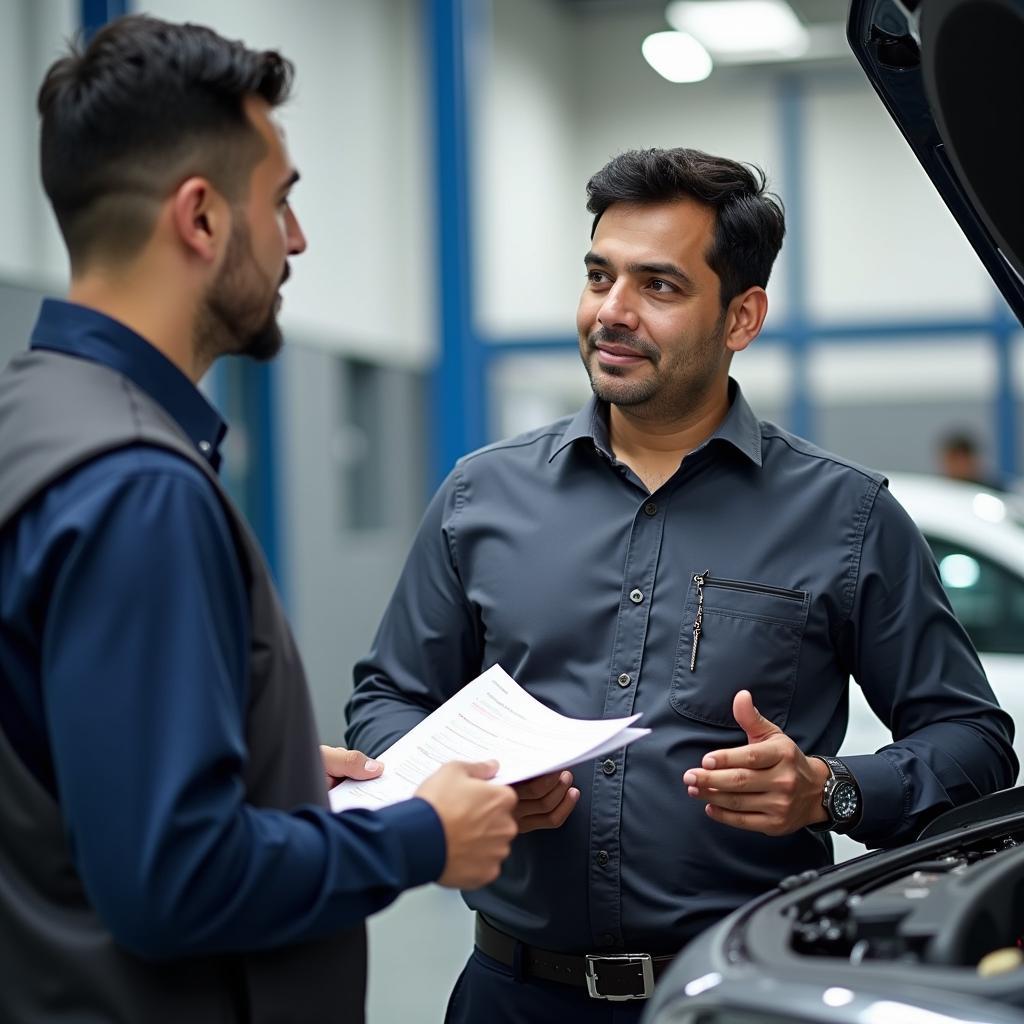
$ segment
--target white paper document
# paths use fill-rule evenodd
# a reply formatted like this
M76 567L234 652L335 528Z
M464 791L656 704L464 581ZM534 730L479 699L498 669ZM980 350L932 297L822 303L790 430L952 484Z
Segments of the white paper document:
M495 783L512 784L573 765L622 748L651 732L632 725L641 715L618 719L584 720L568 718L548 708L523 690L500 666L495 665L464 687L397 742L376 757L385 765L381 777L367 781L346 780L330 791L330 804L335 812L352 808L380 808L411 797L421 784L443 764L453 760L478 762L493 759L500 763Z

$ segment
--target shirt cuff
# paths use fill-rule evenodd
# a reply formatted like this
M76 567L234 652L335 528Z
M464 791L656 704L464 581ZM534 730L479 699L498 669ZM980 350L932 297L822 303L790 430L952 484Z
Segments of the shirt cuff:
M848 834L857 841L871 847L885 846L904 827L907 803L907 784L902 772L882 753L862 755L843 756L842 760L857 782L861 796L862 811L859 822Z
M397 836L405 854L409 880L406 888L436 881L443 872L447 857L446 839L440 818L430 803L418 796L374 811L387 830Z

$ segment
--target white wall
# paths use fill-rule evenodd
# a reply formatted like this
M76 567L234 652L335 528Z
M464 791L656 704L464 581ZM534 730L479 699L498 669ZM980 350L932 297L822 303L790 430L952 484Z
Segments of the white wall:
M761 79L731 69L698 86L676 87L657 76L643 61L639 46L645 34L665 27L657 12L613 12L586 18L551 0L479 0L491 18L479 21L482 52L473 63L480 70L473 84L474 117L472 125L478 326L488 337L573 336L575 307L584 277L582 259L589 245L590 215L585 211L587 179L615 154L629 148L689 146L761 164L775 180L780 166L774 96ZM785 308L784 266L777 266L770 290L773 316Z
M37 285L52 291L62 291L67 277L67 262L60 236L39 181L37 148L38 142L37 91L47 68L64 50L78 23L78 4L73 0L0 0L0 139L4 139L0 171L0 220L4 233L0 254L0 279Z
M806 98L807 172L808 299L814 315L819 318L898 320L992 315L995 290L984 268L864 76L857 72L841 78L809 79Z
M583 213L586 179L613 155L627 148L688 146L760 165L784 201L802 206L808 312L815 320L894 320L991 315L995 292L984 269L852 57L839 66L719 68L703 83L676 86L658 77L644 62L639 46L646 33L666 28L659 11L641 8L583 17L555 0L490 0L491 23L482 34L490 53L476 88L475 172L479 322L489 336L572 335L572 311L580 286L589 219ZM785 244L769 285L769 328L785 320L789 243ZM795 90L804 148L801 154L783 152L783 94ZM786 160L799 160L804 193L796 197L784 195Z
M478 329L490 336L543 334L571 330L572 314L582 278L582 241L587 220L583 212L583 184L577 175L574 157L579 116L574 80L577 69L574 20L563 6L546 0L481 1L471 7L470 37L480 44L470 56L470 158L474 239L475 313Z
M241 0L140 0L136 9L175 21L197 21L252 47L277 48L297 65L296 87L292 101L280 110L292 156L303 176L294 193L294 206L309 240L308 252L294 261L292 277L287 286L282 322L291 339L398 365L420 367L432 358L435 343L431 153L421 49L420 4L414 0L294 0L287 4Z
M481 33L488 56L476 90L475 158L478 323L490 338L574 337L574 308L583 280L581 258L588 245L589 218L584 212L586 179L616 153L629 148L688 146L760 165L794 216L769 286L768 328L786 328L790 285L802 284L805 315L812 326L992 317L998 300L988 275L852 57L832 64L717 68L703 84L673 85L658 77L644 62L639 47L645 34L666 28L660 11L642 6L581 14L555 0L478 0L492 12ZM901 465L928 468L935 429L942 429L944 403L950 417L981 416L995 389L994 351L988 338L942 336L918 342L868 336L863 340L813 346L806 367L796 366L787 347L762 343L735 358L732 369L759 412L784 419L799 369L805 370L814 407L862 411L869 418L884 405L907 411L907 430L897 457ZM504 358L493 376L494 433L538 425L587 392L583 371L573 355ZM841 421L840 450L855 457L866 432L850 432ZM802 243L803 282L791 278L798 231ZM802 182L800 194L786 195L788 183ZM799 152L784 148L796 137ZM811 416L821 429L828 417Z

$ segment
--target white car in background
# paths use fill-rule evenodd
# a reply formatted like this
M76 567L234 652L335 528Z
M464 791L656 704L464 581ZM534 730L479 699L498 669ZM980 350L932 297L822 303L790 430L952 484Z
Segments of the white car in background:
M942 580L954 610L975 645L999 703L1014 719L1017 728L1014 745L1019 759L1024 765L1024 517L1020 498L939 477L896 473L889 476L891 491L918 525L934 552ZM891 741L891 736L870 709L857 683L850 681L850 722L840 755L873 752ZM845 859L865 852L863 847L844 837L836 837L836 859Z

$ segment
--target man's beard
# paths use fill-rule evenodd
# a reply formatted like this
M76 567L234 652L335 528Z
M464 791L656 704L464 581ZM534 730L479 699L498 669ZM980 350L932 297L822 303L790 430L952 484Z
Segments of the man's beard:
M629 409L635 416L654 419L673 418L699 405L719 371L725 316L724 309L711 331L691 347L676 354L667 356L652 342L631 332L601 327L591 333L581 345L581 356L595 396L604 402ZM628 368L606 365L596 369L597 344L601 342L625 346L650 360L651 371L636 379L630 377Z
M242 354L259 361L267 361L277 355L283 344L283 337L276 318L278 293L258 266L253 254L249 227L242 218L232 232L221 271L204 298L197 317L196 334L198 348L214 359L225 354ZM289 277L287 264L278 287Z

